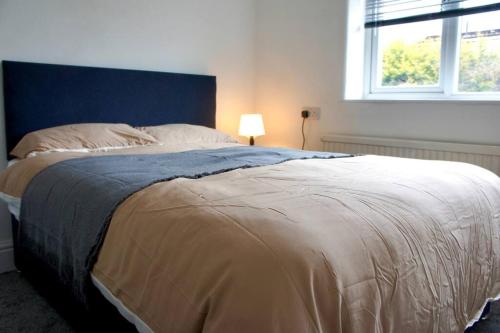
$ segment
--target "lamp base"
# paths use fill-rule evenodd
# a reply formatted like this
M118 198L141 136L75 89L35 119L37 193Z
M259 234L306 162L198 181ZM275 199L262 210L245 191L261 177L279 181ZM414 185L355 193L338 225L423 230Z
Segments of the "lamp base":
M249 141L250 146L253 146L254 144L254 137L252 136L250 136L250 143Z

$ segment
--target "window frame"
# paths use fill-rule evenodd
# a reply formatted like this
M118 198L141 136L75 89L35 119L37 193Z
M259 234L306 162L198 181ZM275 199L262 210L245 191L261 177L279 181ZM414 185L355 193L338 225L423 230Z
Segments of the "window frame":
M462 92L458 90L459 80L458 81L459 70L461 38L461 17L442 18L441 51L439 81L437 86L397 87L392 86L383 87L377 86L379 81L377 80L382 70L379 66L383 63L378 61L380 54L378 48L378 28L365 29L364 81L363 94L365 99L398 100L485 100L500 101L500 92ZM452 5L458 7L459 4Z

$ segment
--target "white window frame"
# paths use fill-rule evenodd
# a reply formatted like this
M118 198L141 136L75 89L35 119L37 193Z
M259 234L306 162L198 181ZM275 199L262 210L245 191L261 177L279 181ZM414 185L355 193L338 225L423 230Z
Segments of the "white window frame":
M377 86L378 80L377 76L381 75L382 69L377 67L383 63L377 60L381 56L378 47L378 29L366 29L365 33L364 80L363 94L365 99L400 100L487 100L500 101L500 92L462 92L458 91L458 82L459 60L461 38L460 34L461 30L460 17L443 18L442 31L442 39L440 65L439 81L437 86L399 87L390 86L384 87Z

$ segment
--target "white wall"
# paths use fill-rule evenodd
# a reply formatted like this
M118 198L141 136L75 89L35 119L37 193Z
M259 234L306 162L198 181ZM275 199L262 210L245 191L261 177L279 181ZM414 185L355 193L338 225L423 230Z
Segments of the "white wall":
M347 0L257 0L256 62L257 66L256 109L264 114L268 135L260 139L260 143L299 147L301 143L300 126L300 109L304 106L319 106L323 109L321 122L310 121L308 130L310 139L309 147L317 149L321 147L319 139L322 134L333 132L343 134L451 141L474 143L500 144L500 103L400 102L343 102L344 62L347 9Z
M255 5L253 0L84 0L0 0L0 60L11 60L152 70L216 75L218 85L217 128L235 135L240 114L254 111L254 52ZM8 215L3 204L0 208L0 270L4 259L2 247L9 240L11 235ZM0 118L0 168L5 165L3 117Z

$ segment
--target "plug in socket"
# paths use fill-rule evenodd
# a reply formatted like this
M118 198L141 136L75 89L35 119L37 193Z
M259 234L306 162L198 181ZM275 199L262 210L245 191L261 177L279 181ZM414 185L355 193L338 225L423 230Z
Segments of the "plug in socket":
M302 110L306 110L309 111L309 115L308 119L317 120L319 120L321 115L321 108L319 107L303 107Z

